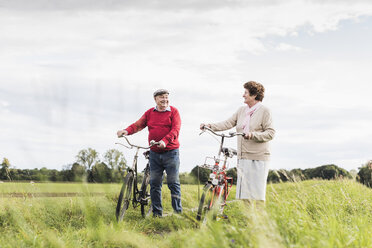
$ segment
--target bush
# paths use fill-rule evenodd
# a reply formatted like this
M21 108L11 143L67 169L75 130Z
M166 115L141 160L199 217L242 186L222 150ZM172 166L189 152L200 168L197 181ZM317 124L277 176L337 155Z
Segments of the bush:
M330 180L333 179L343 178L347 178L351 179L352 175L348 171L333 164L325 165L314 168L304 169L305 170L297 169L293 169L289 171L283 169L277 170L270 170L268 174L267 182L275 183L284 182L294 182L306 180L313 179L317 178Z
M359 168L360 169L357 175L357 181L367 186L372 188L372 160L368 161L363 167Z
M306 169L303 172L304 175L306 179L311 179L315 178L328 179L326 180L341 178L349 178L351 179L352 177L349 172L333 164L329 164L331 165L325 165L314 168Z
M192 174L187 172L184 172L179 174L180 182L182 184L197 184L197 178L195 178Z
M199 182L202 184L207 182L209 178L209 176L211 172L211 170L206 168L198 167L200 166L196 166L192 169L191 174L197 181L199 178Z
M290 177L288 176L289 172L287 170L281 169L279 170L269 170L267 181L268 182L274 183L285 182L290 181Z
M238 168L234 167L232 168L228 170L227 170L226 174L228 177L232 177L233 179L233 184L236 185L237 181L237 169Z

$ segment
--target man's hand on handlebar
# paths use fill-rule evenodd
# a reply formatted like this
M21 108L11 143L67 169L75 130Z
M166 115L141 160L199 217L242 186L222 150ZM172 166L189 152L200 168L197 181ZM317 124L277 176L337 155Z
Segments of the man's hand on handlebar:
M128 135L128 131L126 130L121 130L117 131L117 135L120 139L120 137Z
M159 140L159 144L158 147L162 149L164 149L166 146L165 142L161 140L160 142Z
M156 140L151 140L150 143L150 147L156 145L158 145L156 146L162 149L166 147L165 143L163 142L165 141L160 140L162 141L156 142L154 141Z

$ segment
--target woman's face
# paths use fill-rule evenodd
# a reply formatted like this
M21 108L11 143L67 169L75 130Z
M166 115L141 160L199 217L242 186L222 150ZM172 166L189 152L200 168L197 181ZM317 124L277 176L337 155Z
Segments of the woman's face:
M252 97L247 89L245 89L245 91L243 95L244 101L244 103L249 104L254 103L256 95L252 95Z

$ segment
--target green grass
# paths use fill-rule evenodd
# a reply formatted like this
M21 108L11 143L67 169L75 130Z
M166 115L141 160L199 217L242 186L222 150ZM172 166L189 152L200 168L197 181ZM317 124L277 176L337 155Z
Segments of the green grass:
M41 192L62 193L68 192L66 193L88 193L86 192L95 193L117 193L120 189L121 185L117 184L93 184L71 183L33 183L15 182L13 183L6 183L0 184L0 194L5 193L15 193L13 192L22 193L37 193Z
M268 185L266 206L247 206L240 201L232 201L225 209L225 213L229 216L229 220L210 221L203 225L194 220L197 213L190 211L198 206L197 193L198 187L193 185L182 185L182 202L185 210L182 215L172 215L162 218L141 218L140 210L130 207L122 223L117 223L115 219L115 207L120 184L100 184L6 183L0 184L0 247L185 247L189 248L194 247L372 247L372 190L348 179L340 181L308 181L297 183L287 183ZM24 197L16 198L3 196L15 192L28 193L55 192L105 193L101 195L85 197ZM166 213L172 212L169 191L165 184L163 188L163 206ZM234 200L233 191L228 200Z

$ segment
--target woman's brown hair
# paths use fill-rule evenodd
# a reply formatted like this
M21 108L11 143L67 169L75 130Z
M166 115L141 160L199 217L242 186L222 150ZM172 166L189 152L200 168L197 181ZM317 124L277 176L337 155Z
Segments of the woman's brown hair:
M265 89L263 85L257 82L253 81L250 81L244 84L244 88L248 90L250 95L256 95L255 100L262 101L264 97Z

